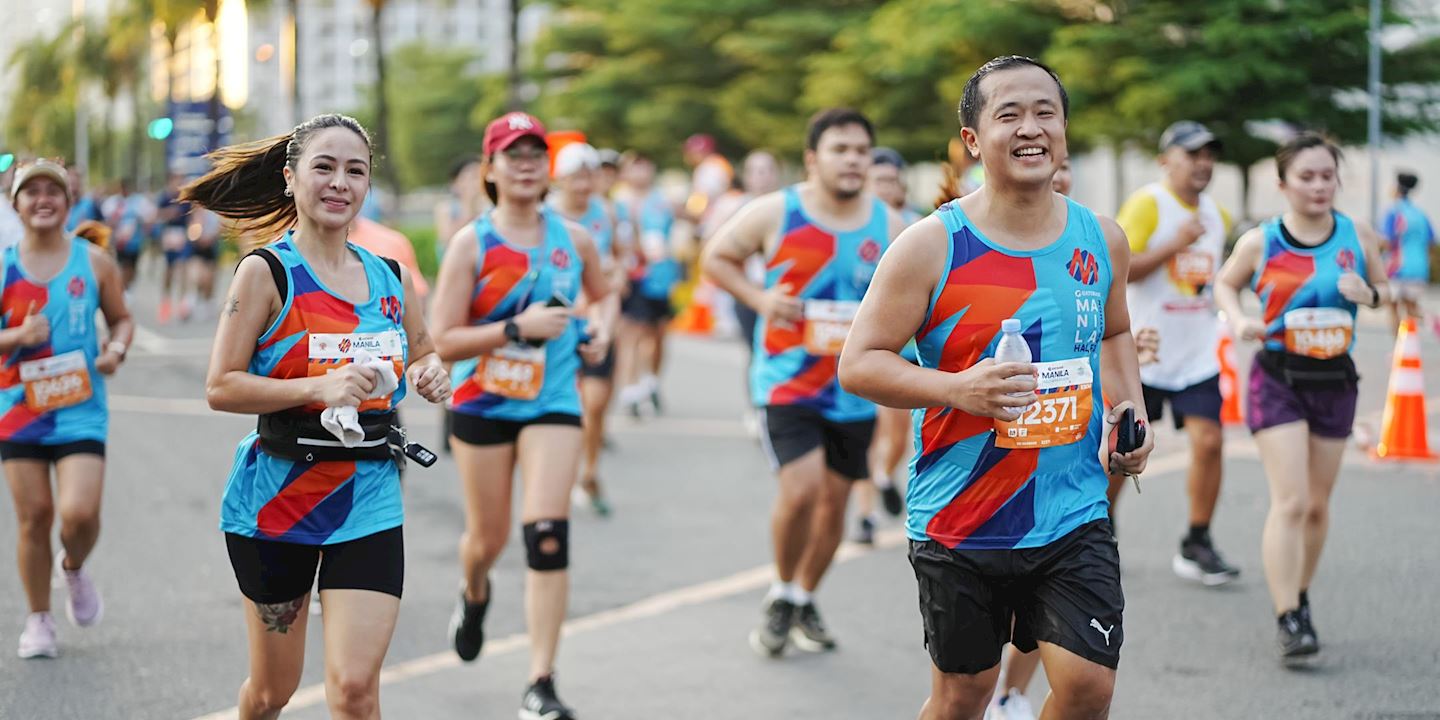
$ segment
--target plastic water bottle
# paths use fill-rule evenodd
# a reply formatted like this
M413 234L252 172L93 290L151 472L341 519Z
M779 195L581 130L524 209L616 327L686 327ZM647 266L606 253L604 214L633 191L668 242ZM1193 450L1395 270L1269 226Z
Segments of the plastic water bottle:
M994 360L997 364L1004 363L1023 363L1028 364L1032 362L1030 347L1021 334L1021 323L1019 319L1013 318L1003 319L1001 324L1002 336L997 346ZM1022 414L1024 408L1008 408L1006 420L1014 420ZM1030 393L1014 393L1019 397ZM1022 374L1014 377L1024 377Z

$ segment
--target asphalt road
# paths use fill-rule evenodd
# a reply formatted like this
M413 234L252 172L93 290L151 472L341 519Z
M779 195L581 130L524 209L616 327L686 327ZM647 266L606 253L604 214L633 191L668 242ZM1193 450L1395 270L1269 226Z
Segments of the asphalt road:
M573 524L571 620L556 675L563 695L587 720L653 717L701 719L810 718L913 718L927 691L929 662L922 645L914 581L894 522L874 551L847 546L817 598L842 646L836 653L761 660L746 645L769 574L767 513L776 487L757 445L741 428L740 353L734 342L676 339L665 384L668 414L639 423L616 417L603 475L617 510L608 520L577 510ZM1319 667L1302 673L1281 669L1271 649L1274 629L1259 559L1260 530L1267 502L1264 476L1246 432L1228 435L1225 490L1214 530L1217 544L1245 573L1236 585L1211 590L1183 583L1168 569L1185 521L1183 439L1165 431L1141 495L1127 494L1118 510L1127 606L1125 646L1112 718L1231 718L1440 719L1440 623L1436 623L1440 545L1435 538L1440 472L1430 467L1379 465L1352 451L1335 496L1330 543L1311 597L1326 653ZM254 419L213 413L203 403L202 383L212 321L155 328L153 289L142 288L136 306L148 331L111 389L113 413L102 539L89 566L108 603L104 623L82 632L60 619L61 659L21 662L12 652L26 610L13 568L0 573L0 719L228 718L246 668L242 606L216 524L219 500L235 443ZM392 718L513 718L523 688L527 656L521 600L524 552L515 541L497 566L486 657L463 666L448 652L445 631L457 584L456 542L463 523L454 468L448 459L407 476L407 586L384 680L383 709ZM1371 321L1361 331L1362 422L1377 427L1391 347L1386 331ZM319 622L313 622L304 680L286 718L325 718ZM404 411L421 439L438 435L438 414L412 399ZM7 494L0 503L0 540L12 549L15 519ZM1426 334L1426 358L1440 363L1440 345ZM1043 679L1031 691L1037 703L1044 695Z

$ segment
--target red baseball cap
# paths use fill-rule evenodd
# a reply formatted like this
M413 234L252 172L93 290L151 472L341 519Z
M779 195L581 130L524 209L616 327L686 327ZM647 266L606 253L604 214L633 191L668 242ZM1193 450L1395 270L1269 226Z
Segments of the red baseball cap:
M505 150L521 138L532 137L539 141L542 146L549 147L546 138L546 129L539 119L522 112L511 112L494 120L487 126L483 136L482 153L487 156Z

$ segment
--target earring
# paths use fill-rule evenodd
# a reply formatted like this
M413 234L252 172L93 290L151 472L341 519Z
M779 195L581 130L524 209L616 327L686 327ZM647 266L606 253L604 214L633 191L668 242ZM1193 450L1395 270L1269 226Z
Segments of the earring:
M285 197L293 197L293 192L291 188L287 187L283 192Z

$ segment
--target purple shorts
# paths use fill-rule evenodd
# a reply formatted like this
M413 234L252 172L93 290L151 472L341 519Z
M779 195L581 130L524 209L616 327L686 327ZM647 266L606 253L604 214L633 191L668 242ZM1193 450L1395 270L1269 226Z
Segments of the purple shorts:
M1246 407L1246 421L1252 433L1297 421L1305 421L1313 435L1340 440L1349 437L1356 414L1358 387L1355 381L1340 381L1330 386L1317 388L1310 387L1296 388L1277 378L1261 366L1258 354L1250 369Z

